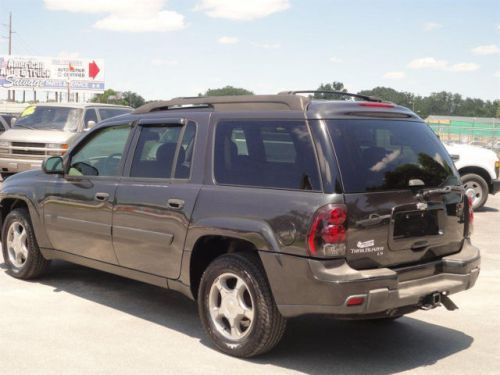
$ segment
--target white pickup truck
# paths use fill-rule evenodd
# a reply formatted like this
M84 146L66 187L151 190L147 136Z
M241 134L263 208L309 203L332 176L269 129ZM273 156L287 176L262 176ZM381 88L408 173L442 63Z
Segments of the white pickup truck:
M467 194L471 196L473 201L473 208L477 209L484 206L488 198L488 194L494 194L500 190L500 182L499 178L500 170L500 161L496 154L492 151L481 147L464 144L449 144L445 146L455 163L456 168L459 172Z

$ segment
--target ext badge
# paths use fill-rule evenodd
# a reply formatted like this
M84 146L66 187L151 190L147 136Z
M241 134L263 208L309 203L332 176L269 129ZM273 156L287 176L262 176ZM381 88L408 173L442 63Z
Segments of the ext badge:
M362 241L358 241L356 245L358 247L350 249L351 254L361 254L376 253L377 257L383 255L384 250L384 246L375 246L375 241L373 238L372 240Z

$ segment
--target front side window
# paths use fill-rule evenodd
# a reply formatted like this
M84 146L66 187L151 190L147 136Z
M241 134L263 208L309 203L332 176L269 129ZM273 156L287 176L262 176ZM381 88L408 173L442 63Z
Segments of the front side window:
M315 154L310 134L305 121L225 121L217 124L215 147L214 172L216 181L221 184L267 187L287 189L320 191L321 189Z
M174 178L185 179L189 178L194 145L195 129L194 123L189 123L184 127L176 125L143 126L140 131L139 139L135 150L130 173L130 177L157 178Z
M130 126L117 126L115 127L107 127L93 134L88 142L87 142L72 155L70 164L69 175L76 176L117 176L121 173L120 168L125 148L130 132Z
M88 126L89 121L94 121L92 122L96 123L98 122L97 115L95 109L91 108L92 109L88 109L85 111L84 122L84 127L87 128Z

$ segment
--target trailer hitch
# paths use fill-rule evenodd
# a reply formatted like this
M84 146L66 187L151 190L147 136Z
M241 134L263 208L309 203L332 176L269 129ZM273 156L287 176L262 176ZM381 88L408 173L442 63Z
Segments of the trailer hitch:
M424 310L428 310L433 309L442 305L448 310L451 311L458 309L458 307L448 296L446 292L433 292L423 298L420 308Z

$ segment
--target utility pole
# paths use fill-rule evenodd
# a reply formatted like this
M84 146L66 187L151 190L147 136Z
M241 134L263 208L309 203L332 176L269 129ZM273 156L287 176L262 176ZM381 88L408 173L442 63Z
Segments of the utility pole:
M8 41L8 55L11 55L12 53L12 33L13 35L12 26L12 12L9 12L9 22ZM8 101L14 101L15 99L15 91L13 90L8 90Z
M12 26L12 12L9 12L9 35L8 50L8 54L11 55L12 53L12 33L13 35Z

